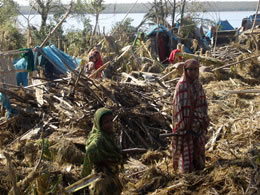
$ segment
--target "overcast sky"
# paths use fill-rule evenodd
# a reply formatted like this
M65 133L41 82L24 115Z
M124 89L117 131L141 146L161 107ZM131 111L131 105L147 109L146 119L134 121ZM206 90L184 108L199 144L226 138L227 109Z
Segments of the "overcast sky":
M105 3L136 3L134 2L141 3L151 2L151 3L155 0L104 0ZM193 0L196 1L237 1L235 2L242 1L256 1L257 3L257 0ZM24 5L28 5L28 2L30 1L26 0L13 0L19 3L17 4ZM71 1L69 0L62 0L62 2L68 3ZM178 1L180 0L176 0Z

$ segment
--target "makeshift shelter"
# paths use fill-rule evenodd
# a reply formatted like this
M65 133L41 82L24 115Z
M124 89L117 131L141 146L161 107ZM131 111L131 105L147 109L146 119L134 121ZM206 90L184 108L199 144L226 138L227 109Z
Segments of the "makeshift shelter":
M42 68L43 66L44 72L46 77L51 78L56 78L63 74L66 74L69 70L70 69L74 70L80 63L80 59L76 58L75 59L71 56L62 51L55 47L55 45L50 45L52 46L47 46L43 48L40 51L39 47L36 47L36 49L39 53L40 57L39 58L39 63Z
M15 109L13 109L10 103L9 98L3 91L17 85L17 80L16 78L18 73L21 73L25 71L21 70L17 70L15 66L13 66L14 62L13 56L18 54L20 53L24 53L24 51L22 51L16 50L18 51L14 51L0 52L0 77L1 81L0 86L1 90L0 95L0 102L3 107L7 110L7 117L8 119L11 115L16 113Z
M5 94L5 90L7 90L11 87L21 86L26 87L29 83L28 76L28 72L33 72L31 71L37 70L37 65L39 65L43 68L44 74L47 78L52 79L59 77L65 74L70 70L74 70L78 65L80 63L80 59L75 59L67 54L58 49L53 45L42 48L38 47L37 46L34 50L30 49L23 49L11 51L3 52L0 53L0 66L1 68L0 73L1 83L0 102L7 111L7 118L16 113L16 112L12 107L9 101L9 97ZM13 59L16 54L21 54L21 58L19 60Z
M235 29L233 27L229 22L228 20L220 20L217 24L216 26L212 26L211 28L206 35L211 41L212 45L213 44L216 42L218 44L229 43L237 39L238 35L238 31Z
M173 49L176 49L178 43L182 42L181 41L178 37L174 36L166 27L160 24L158 27L158 25L154 25L150 27L148 31L146 32L146 36L149 37L151 43L150 46L151 53L159 54L158 55L161 63L169 63L168 60L168 58L170 54ZM184 48L185 52L190 53L192 52L185 46Z
M216 24L219 25L219 30L221 31L224 30L222 31L229 30L234 30L233 26L230 24L228 20L221 20Z
M243 18L241 26L242 26L244 32L245 29L246 30L251 29L252 26L254 21L255 15L255 14L251 15L249 17ZM256 17L256 25L260 25L260 15L259 13Z

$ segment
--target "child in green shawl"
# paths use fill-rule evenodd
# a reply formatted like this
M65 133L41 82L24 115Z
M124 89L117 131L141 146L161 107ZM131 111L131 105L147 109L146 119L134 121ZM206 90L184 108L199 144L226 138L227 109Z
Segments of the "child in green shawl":
M96 111L94 118L94 122L92 130L90 133L86 142L86 154L83 165L82 176L85 177L92 173L102 173L102 178L95 182L89 187L90 191L90 194L97 195L103 194L114 195L120 194L122 190L122 186L120 182L118 177L119 171L119 166L122 161L122 157L121 152L114 140L113 119L112 111L106 108L101 108Z

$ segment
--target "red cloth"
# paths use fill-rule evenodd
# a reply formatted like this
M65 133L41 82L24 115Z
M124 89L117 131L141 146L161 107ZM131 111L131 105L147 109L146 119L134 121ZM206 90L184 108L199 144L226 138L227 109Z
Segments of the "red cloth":
M205 94L201 85L198 78L192 82L190 80L185 69L187 65L185 62L184 67L184 72L181 78L176 87L173 100L173 119L174 123L173 132L178 136L174 136L172 141L173 151L173 166L175 170L179 169L180 172L184 173L188 173L198 169L202 169L205 164L205 135L209 123L208 114L208 108ZM193 66L196 66L199 68L199 64Z
M96 60L94 63L95 65L95 70L96 70L102 66L103 66L104 63L103 63L100 52L97 50L95 50L91 52L90 55L91 56L95 56ZM97 74L96 78L101 78L102 71L100 71L99 74Z
M176 53L180 53L182 51L178 49L174 49L174 51L173 49L169 57L169 61L168 59L169 63L175 64L173 63L175 63L175 59ZM181 62L183 60L182 56L178 56L178 61Z

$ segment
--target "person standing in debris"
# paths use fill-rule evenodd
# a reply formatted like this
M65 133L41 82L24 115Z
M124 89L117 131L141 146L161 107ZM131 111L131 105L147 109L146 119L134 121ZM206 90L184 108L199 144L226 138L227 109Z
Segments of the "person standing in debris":
M175 134L172 141L173 153L173 166L174 170L178 170L182 173L189 173L196 170L202 170L205 166L205 145L206 139L205 135L209 124L208 109L206 97L202 86L199 80L199 62L193 59L185 60L183 74L181 78L176 87L173 100L173 133Z
M176 49L172 50L172 53L171 51L170 55L168 59L169 63L173 64L176 63L176 57L177 53L181 53L181 44L180 43L178 44L177 45ZM182 62L183 60L182 56L177 56L177 62Z
M90 133L86 142L86 153L83 165L82 176L85 177L93 173L102 173L102 177L89 186L90 194L95 195L107 194L112 195L117 195L121 194L122 186L118 177L119 171L119 167L122 162L122 158L121 151L116 144L114 139L113 120L113 116L111 110L105 108L101 108L96 111L94 118L94 122L92 130Z
M96 49L92 51L89 56L89 61L87 65L87 73L90 74L102 66L103 66L104 63L103 63L100 52ZM102 71L100 71L96 76L96 78L101 78Z

